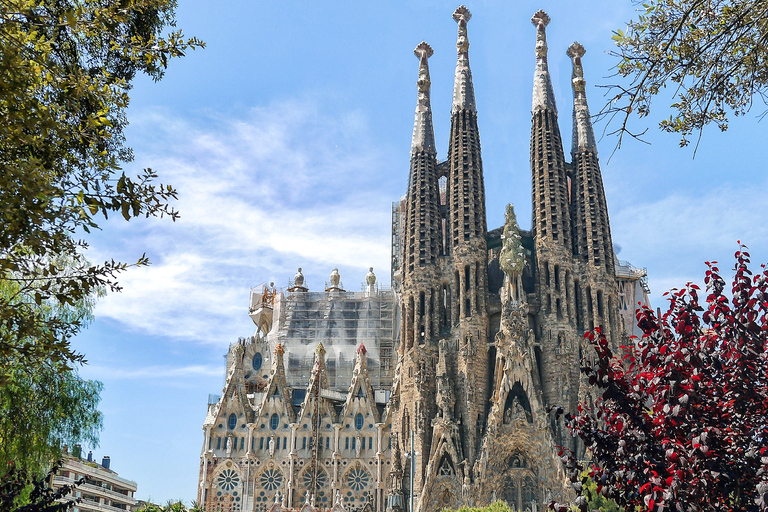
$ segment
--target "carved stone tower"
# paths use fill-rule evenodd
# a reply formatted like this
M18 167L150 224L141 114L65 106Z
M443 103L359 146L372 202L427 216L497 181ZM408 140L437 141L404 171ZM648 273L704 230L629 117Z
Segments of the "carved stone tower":
M461 443L469 465L473 464L478 452L486 415L488 362L487 357L488 329L487 296L487 234L482 159L472 76L469 65L467 24L472 15L466 7L460 6L452 15L458 25L457 50L458 55L455 74L448 158L450 167L447 183L448 213L447 239L451 241L451 273L445 276L448 280L452 278L455 297L452 338L459 349L456 355L456 418L461 426Z
M404 466L415 463L413 487L409 492L421 493L427 460L423 455L429 453L432 432L428 422L435 412L435 391L434 372L437 356L437 339L438 333L436 309L440 281L438 257L441 251L441 222L439 214L439 189L430 97L430 83L428 59L434 52L426 42L421 42L414 51L419 61L418 96L412 140L408 191L406 199L403 278L400 300L401 312L400 377L398 408L393 408L392 430L407 444L413 432L415 451L422 455L402 461Z
M573 254L587 280L582 287L583 293L578 294L577 328L582 332L599 326L613 344L614 350L619 348L623 328L619 323L615 300L618 294L615 273L614 254L607 206L593 129L585 92L585 84L581 59L586 52L583 46L576 41L569 47L567 54L573 60L572 86L574 95L572 156L573 174L572 187Z
M536 28L536 58L532 110L531 157L533 204L533 230L536 260L535 267L537 299L536 328L540 347L543 395L547 404L559 403L575 409L577 394L569 392L577 388L579 376L578 356L579 338L574 321L576 304L571 299L579 294L579 278L573 274L573 265L568 173L558 124L557 111L547 61L546 27L550 21L548 14L540 10L530 19ZM565 444L563 433L559 431L557 438L559 444Z

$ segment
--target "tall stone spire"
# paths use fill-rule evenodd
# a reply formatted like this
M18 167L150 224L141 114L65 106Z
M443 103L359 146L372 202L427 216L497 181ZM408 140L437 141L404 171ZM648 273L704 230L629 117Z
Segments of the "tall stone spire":
M567 55L573 59L572 83L574 92L572 164L572 198L573 254L588 277L585 281L583 304L587 305L583 321L577 317L577 324L584 329L601 328L616 349L621 345L622 327L616 316L614 299L617 295L614 257L607 205L592 124L586 98L582 64L585 48L576 41L568 48Z
M548 67L547 56L548 51L545 28L549 24L551 19L545 11L539 10L533 16L531 20L532 24L536 27L537 33L535 50L536 56L536 66L534 74L534 81L532 110L534 113L538 110L543 109L550 109L557 114L554 96Z
M448 157L450 162L450 173L448 179L448 189L450 216L447 237L454 249L476 239L485 240L487 229L486 225L484 188L480 142L471 72L469 68L468 52L467 23L472 15L466 7L460 6L452 15L459 25L457 47L458 53L451 124L451 137L449 143Z
M414 126L411 149L412 153L416 151L436 152L431 108L430 101L430 92L431 84L428 65L428 58L433 55L433 50L430 45L425 42L422 42L415 48L414 53L419 60L419 74L417 82L418 90L418 100L415 113Z
M414 51L419 60L418 100L411 153L408 191L406 200L403 271L404 286L410 293L403 294L402 299L419 303L419 318L408 317L408 322L404 322L403 327L409 325L409 330L402 333L405 346L411 346L415 340L433 336L435 332L430 318L424 312L424 304L432 295L431 289L433 285L429 280L433 279L442 244L442 229L439 211L439 191L437 163L429 98L430 84L427 60L433 53L432 49L425 41L418 45Z
M534 230L537 240L545 250L554 250L565 255L564 247L570 255L572 247L567 174L564 154L551 82L547 64L547 49L545 28L551 20L545 11L539 10L533 16L531 21L536 28L536 70L534 76L532 120L531 159L533 187L533 198Z
M531 144L531 160L534 246L536 255L536 291L540 298L537 314L537 325L547 325L546 333L541 332L541 367L546 368L547 374L541 376L545 403L567 403L568 390L577 384L578 375L569 364L572 359L562 357L564 347L577 347L579 338L572 324L573 309L568 306L577 284L574 278L574 269L568 173L547 62L546 27L551 18L542 10L534 14L531 20L536 29L536 70L534 75ZM565 438L557 438L558 444L565 445Z
M458 25L457 52L458 54L455 76L452 112L462 109L475 111L475 102L474 91L468 53L469 46L469 42L467 34L467 23L471 18L471 12L463 5L454 10L453 17L456 21Z
M586 83L584 79L581 59L586 52L583 46L579 42L575 42L567 49L567 54L573 61L572 83L574 99L573 112L573 132L572 155L582 151L590 151L597 155L597 150L595 138L585 92L585 87Z
M484 422L488 397L487 368L487 341L489 326L488 308L487 233L483 170L480 140L468 54L467 23L472 16L466 7L460 5L452 16L458 24L458 54L451 121L451 130L448 153L449 171L447 182L448 220L446 227L446 243L450 248L451 272L444 276L444 285L449 286L453 300L448 328L460 349L455 361L456 375L452 392L457 404L456 413L461 422L462 453L466 456L468 467L472 467L479 450L480 433L476 426ZM435 467L439 467L439 461L435 461Z

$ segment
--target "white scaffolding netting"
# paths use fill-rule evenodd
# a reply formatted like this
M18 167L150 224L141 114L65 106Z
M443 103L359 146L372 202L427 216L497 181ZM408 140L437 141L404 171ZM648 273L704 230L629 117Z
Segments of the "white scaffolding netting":
M280 342L285 350L285 366L288 386L298 388L306 387L309 381L317 346L322 343L326 351L326 366L329 389L345 393L349 387L355 363L357 348L361 342L366 346L369 375L374 389L390 390L396 359L393 353L396 328L394 292L388 290L377 289L371 292L349 292L343 291L278 293L275 299L275 319L267 340L273 349Z

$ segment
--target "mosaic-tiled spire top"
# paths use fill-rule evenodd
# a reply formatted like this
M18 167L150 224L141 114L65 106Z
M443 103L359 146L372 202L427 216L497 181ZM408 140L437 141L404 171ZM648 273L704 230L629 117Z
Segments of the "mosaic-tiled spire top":
M535 49L536 59L536 66L534 76L534 83L532 107L533 112L542 109L550 109L556 113L556 108L553 90L550 76L548 68L547 55L548 49L546 39L546 26L550 23L550 18L545 11L540 10L535 13L531 19L532 24L536 27L537 33Z
M475 110L475 99L468 54L469 44L467 32L467 24L471 17L471 12L463 5L454 10L453 17L458 25L457 50L458 55L455 76L452 111L455 112L460 109Z
M583 74L582 62L581 60L586 51L580 43L575 42L568 47L567 55L572 58L573 63L572 84L574 97L573 118L573 131L572 154L584 151L590 151L597 155L597 150L595 138L585 92L585 87L586 83Z
M419 73L417 82L418 90L418 100L416 109L411 149L412 153L419 150L423 151L436 152L430 100L430 92L431 84L428 65L428 58L433 55L433 51L430 45L426 42L422 42L415 48L414 53L419 60Z

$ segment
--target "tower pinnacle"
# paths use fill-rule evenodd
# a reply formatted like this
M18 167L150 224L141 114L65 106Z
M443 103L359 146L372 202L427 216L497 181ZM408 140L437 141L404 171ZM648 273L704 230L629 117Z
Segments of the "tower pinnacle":
M423 41L414 49L414 54L419 60L419 76L417 81L418 93L418 100L416 109L411 149L412 153L418 150L427 151L435 153L435 147L434 134L430 101L430 90L431 84L428 65L428 58L432 56L434 52L430 45Z
M460 109L475 111L475 102L471 71L469 65L468 51L469 47L469 42L467 34L467 23L471 18L471 13L463 4L454 11L453 16L458 25L457 50L458 55L455 76L452 111L454 112Z
M534 83L532 109L534 112L540 109L552 109L556 114L556 109L553 90L548 69L547 56L546 27L550 21L549 15L544 10L540 10L535 13L531 19L532 24L536 27L537 33L535 50L536 58L536 65L534 77Z
M585 80L583 76L583 69L581 59L587 51L583 47L579 42L575 42L569 46L566 53L572 59L573 63L572 84L574 97L573 118L573 130L572 153L587 151L597 154L595 138L585 92Z

